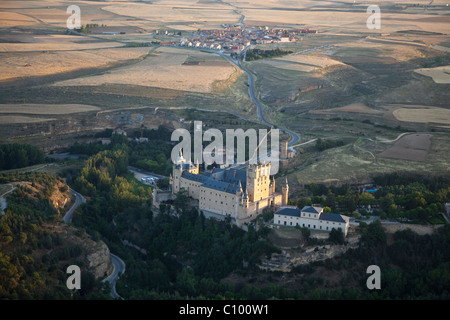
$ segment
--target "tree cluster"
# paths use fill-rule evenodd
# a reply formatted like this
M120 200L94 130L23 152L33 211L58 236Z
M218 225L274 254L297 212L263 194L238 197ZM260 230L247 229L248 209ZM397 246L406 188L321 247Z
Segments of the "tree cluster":
M402 218L424 222L443 222L440 218L439 212L444 211L444 204L450 201L450 179L446 178L402 175L396 173L384 175L374 177L374 181L379 187L376 192L361 191L349 185L343 185L339 187L333 186L326 186L322 184L312 184L305 186L313 196L300 198L296 199L296 205L301 208L306 205L317 204L330 207L333 212L352 213L359 208L376 207L374 214L379 215L383 218L397 219ZM359 211L365 212L366 208Z
M318 151L323 151L327 149L343 146L344 145L344 141L340 140L335 141L333 140L323 140L320 138L316 141L316 145L315 145Z
M106 298L107 296L103 290L101 283L95 281L92 275L84 270L82 276L82 290L75 292L69 291L65 285L67 277L66 270L67 266L74 263L80 265L80 261L76 262L83 249L78 245L67 245L58 232L53 232L51 226L57 225L58 213L45 195L45 190L53 190L56 186L59 179L52 175L41 173L31 173L29 174L21 174L1 175L0 180L4 183L22 181L27 181L32 183L37 192L31 188L19 185L7 198L8 204L4 215L0 216L0 299L73 299Z
M16 169L44 162L45 158L43 151L36 147L28 144L18 144L14 143L12 144L6 144L0 145L0 170Z
M248 49L246 53L246 60L248 61L252 61L259 60L265 58L273 58L278 57L292 53L292 51L285 50L279 49L281 48L277 48L272 50L254 49Z

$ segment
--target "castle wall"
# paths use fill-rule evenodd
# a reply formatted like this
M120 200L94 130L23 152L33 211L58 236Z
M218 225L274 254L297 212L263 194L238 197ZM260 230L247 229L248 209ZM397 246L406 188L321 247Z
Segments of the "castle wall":
M236 217L236 205L240 204L236 200L236 195L212 189L201 187L199 194L199 206L200 210L205 210L210 211L214 213L225 215L231 215L232 217Z
M179 185L180 189L183 188L188 191L188 195L195 199L199 199L200 197L201 182L196 181L192 181L188 179L182 178L181 177Z

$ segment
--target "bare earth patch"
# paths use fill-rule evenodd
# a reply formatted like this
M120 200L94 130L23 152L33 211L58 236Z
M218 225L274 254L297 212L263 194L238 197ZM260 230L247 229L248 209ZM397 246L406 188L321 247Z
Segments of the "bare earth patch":
M391 147L379 154L380 157L399 159L415 161L425 161L431 146L431 134L413 134L402 137Z

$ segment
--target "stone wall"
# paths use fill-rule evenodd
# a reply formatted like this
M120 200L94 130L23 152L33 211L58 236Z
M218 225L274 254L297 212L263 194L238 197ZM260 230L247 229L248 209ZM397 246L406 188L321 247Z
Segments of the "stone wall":
M262 259L259 268L263 270L290 272L294 267L311 263L317 261L322 261L340 256L341 255L350 249L359 247L359 237L354 237L347 240L347 244L343 245L317 245L304 248L284 250L279 254L272 254L271 259Z

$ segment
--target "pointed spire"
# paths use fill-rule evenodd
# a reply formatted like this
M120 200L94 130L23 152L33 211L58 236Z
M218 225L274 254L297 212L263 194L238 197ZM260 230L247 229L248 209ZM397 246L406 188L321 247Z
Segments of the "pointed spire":
M185 162L185 158L184 160L183 155L182 148L180 148L178 157L177 162L177 164L179 164L183 162Z
M238 183L235 188L236 195L239 195L237 194L241 195L242 198L242 185L240 180L239 179Z

